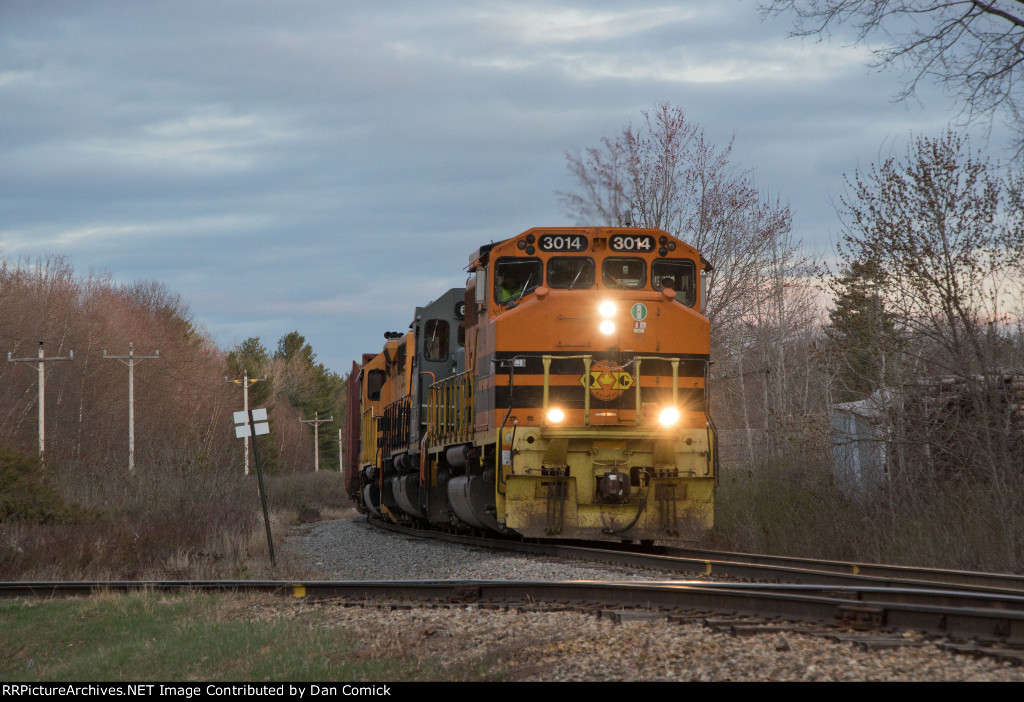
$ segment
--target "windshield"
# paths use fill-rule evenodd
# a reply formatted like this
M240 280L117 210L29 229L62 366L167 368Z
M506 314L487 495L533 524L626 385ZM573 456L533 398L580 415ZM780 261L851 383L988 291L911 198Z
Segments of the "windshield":
M551 288L564 289L585 289L593 287L595 280L595 266L592 259L585 257L553 257L548 261L547 280L548 284Z
M644 260L639 258L606 258L603 265L602 285L607 288L618 289L624 288L635 289L644 287L646 280L646 268Z
M505 305L514 304L537 288L542 283L542 262L538 259L509 258L498 260L495 270L495 300L498 304Z

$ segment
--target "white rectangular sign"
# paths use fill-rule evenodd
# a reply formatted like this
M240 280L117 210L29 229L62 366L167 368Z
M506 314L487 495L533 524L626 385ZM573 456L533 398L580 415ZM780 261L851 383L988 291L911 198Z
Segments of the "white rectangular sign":
M253 409L252 412L253 419L255 422L268 421L267 409L263 408ZM246 411L238 411L233 413L235 424L248 423L248 417Z
M269 434L269 428L267 410L264 408L255 409L251 412L254 424L255 436ZM243 438L252 435L250 427L248 414L244 411L233 412L233 415L235 424L236 438Z

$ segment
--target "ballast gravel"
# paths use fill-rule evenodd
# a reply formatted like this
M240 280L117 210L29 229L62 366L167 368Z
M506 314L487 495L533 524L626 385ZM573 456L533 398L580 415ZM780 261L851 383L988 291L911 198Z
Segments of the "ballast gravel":
M350 630L359 640L359 650L370 660L404 653L451 671L473 671L470 678L521 681L1024 681L1024 667L987 657L979 658L945 651L916 632L902 634L907 645L875 651L854 643L789 631L741 637L707 626L700 620L673 623L664 618L622 622L581 612L496 610L477 606L402 609L333 606L327 618L333 625ZM497 552L394 534L372 527L360 516L293 527L280 549L290 569L299 577L321 580L501 579L506 580L640 580L679 577L662 572ZM288 610L278 609L273 616L288 616Z

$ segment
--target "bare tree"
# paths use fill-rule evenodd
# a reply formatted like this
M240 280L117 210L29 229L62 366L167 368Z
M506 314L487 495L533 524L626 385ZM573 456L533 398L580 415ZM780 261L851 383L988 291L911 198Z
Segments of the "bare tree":
M750 173L739 169L731 163L732 143L720 148L707 141L702 127L688 119L683 109L664 102L651 111L642 111L643 121L639 128L629 124L616 138L604 137L599 147L592 147L579 154L567 154L568 168L578 187L575 191L558 193L567 213L582 224L622 225L628 216L632 225L662 228L697 248L715 266L708 280L708 314L716 333L735 323L754 307L752 277L774 245L791 230L792 212L780 200L766 200L751 181Z
M962 100L964 113L968 121L981 118L989 124L996 115L1002 115L1017 134L1017 156L1024 154L1024 120L1020 80L1024 55L1024 1L1015 0L767 0L761 4L762 16L793 15L796 36L829 35L837 25L852 25L859 43L881 36L886 45L874 51L875 67L902 67L907 77L900 99L911 96L922 79L934 80Z
M223 353L193 324L189 310L179 296L157 282L115 286L108 275L77 276L67 258L50 257L33 262L0 260L0 336L9 352L22 356L45 340L47 353L59 354L74 349L75 362L46 367L46 414L49 467L73 473L77 465L123 465L127 450L127 379L115 365L101 362L105 348L116 354L133 344L141 350L160 349L162 363L149 366L135 376L136 446L145 471L154 466L194 467L215 470L226 466L240 447L230 437L230 392L223 384ZM31 447L36 441L36 377L6 362L0 369L0 432L6 445L17 448Z
M819 273L817 263L801 254L790 233L775 241L750 281L755 291L753 309L727 331L716 366L717 423L742 437L749 460L753 465L760 459L796 458L819 454L824 442L822 431L828 394L821 391L827 383L816 351L821 339L821 298L815 281ZM733 450L738 450L740 441L734 440Z
M1020 374L1014 354L1014 317L1007 308L1021 298L1024 263L1024 191L1019 180L1003 177L991 162L972 155L959 137L949 131L939 139L918 138L909 145L905 160L893 158L854 176L842 201L845 230L839 252L847 270L869 263L879 271L882 302L906 341L902 364L928 376L932 399L916 399L902 393L899 402L912 410L905 423L917 433L907 443L922 446L918 459L998 484L1021 469L1021 428L1012 403L1007 407L1007 377ZM921 380L895 367L889 377L920 385ZM935 412L923 411L921 403L942 404Z

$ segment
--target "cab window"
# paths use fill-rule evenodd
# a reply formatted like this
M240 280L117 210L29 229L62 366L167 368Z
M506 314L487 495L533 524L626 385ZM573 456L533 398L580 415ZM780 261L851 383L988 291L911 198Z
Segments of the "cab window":
M604 260L602 271L602 285L607 288L618 289L635 289L644 287L646 280L646 266L644 260L639 258L611 257Z
M380 369L373 369L368 371L367 376L367 396L370 401L379 401L382 388L386 381L386 374L384 370Z
M407 353L405 344L403 342L396 351L395 359L388 367L389 374L394 378L406 370L406 361Z
M424 328L425 340L425 347L424 352L427 361L443 361L447 359L449 352L449 324L447 320L435 320L427 321Z
M651 268L652 287L656 290L661 290L667 288L676 291L677 298L682 304L692 307L696 301L696 268L692 260L682 260L660 259L653 262Z
M553 257L548 260L547 273L547 283L549 287L559 289L585 289L593 287L595 280L595 266L592 259L585 257Z
M516 258L506 258L498 261L495 267L495 286L494 293L495 301L501 305L510 305L516 303L537 288L542 283L542 262L538 259Z

